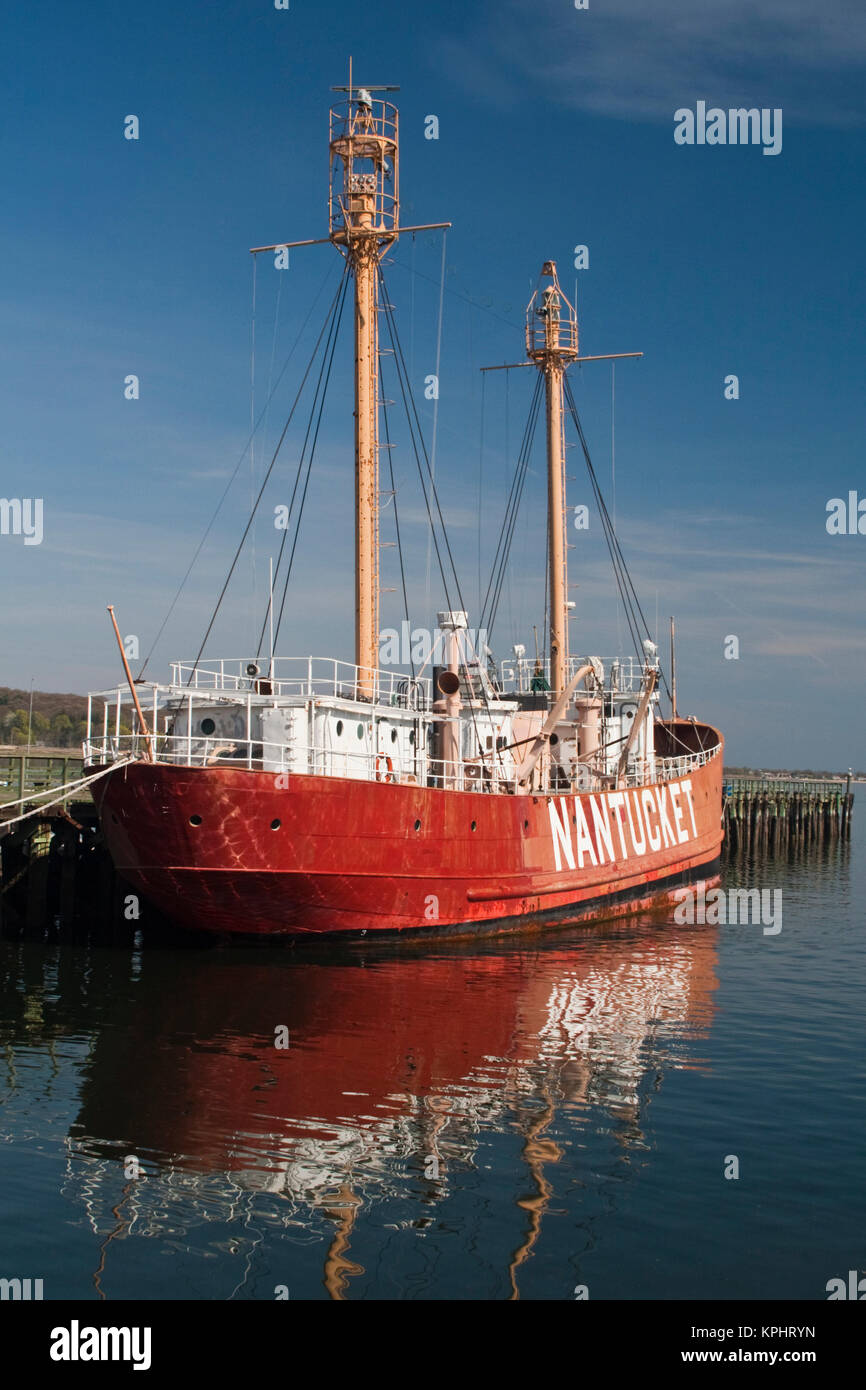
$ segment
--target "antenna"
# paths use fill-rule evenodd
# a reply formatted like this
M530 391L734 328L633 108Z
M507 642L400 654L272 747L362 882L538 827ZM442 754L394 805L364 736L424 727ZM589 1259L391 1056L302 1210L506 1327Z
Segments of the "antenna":
M269 662L268 673L270 679L273 675L274 649L273 616L273 557L269 557L269 602L268 611L269 633Z
M674 617L670 616L670 646L671 680L672 721L677 719L677 693L676 670L675 641L675 626Z

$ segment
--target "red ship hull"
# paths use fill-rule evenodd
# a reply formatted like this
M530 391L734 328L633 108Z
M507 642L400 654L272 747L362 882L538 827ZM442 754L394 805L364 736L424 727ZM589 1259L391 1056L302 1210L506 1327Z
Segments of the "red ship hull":
M479 933L611 917L673 899L678 887L714 875L721 847L721 747L716 756L679 779L614 793L502 795L328 777L140 762L118 768L94 788L107 843L119 873L163 912L183 926L218 934L301 937L356 933Z

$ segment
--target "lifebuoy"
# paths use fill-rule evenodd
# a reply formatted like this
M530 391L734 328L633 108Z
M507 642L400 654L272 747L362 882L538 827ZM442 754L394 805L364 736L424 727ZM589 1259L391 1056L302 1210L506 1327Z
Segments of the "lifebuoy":
M375 772L377 782L378 781L394 782L396 779L393 770L393 764L391 758L383 753L379 753L376 757ZM382 767L383 763L385 770L383 775Z

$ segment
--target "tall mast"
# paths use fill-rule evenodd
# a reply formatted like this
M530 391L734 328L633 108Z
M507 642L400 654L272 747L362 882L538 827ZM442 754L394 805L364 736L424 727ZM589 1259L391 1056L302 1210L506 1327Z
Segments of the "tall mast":
M567 554L565 533L565 459L563 408L563 377L568 365L578 357L578 330L576 312L561 290L555 262L547 261L542 268L541 280L527 308L526 327L527 356L543 372L545 389L548 477L548 545L550 624L550 682L554 699L565 691L568 655Z
M349 261L354 281L355 407L355 492L356 514L355 574L355 663L358 668L357 694L364 698L375 698L379 634L379 454L378 289L380 261L402 232L416 232L451 227L447 222L399 228L398 108L372 93L399 91L399 87L354 85L350 58L348 86L331 89L347 93L347 99L330 108L329 238L277 243L251 248L252 254L320 244L329 239Z
M373 91L393 89L353 87L350 68L350 86L347 100L330 109L330 239L349 260L354 280L356 557L355 572L355 662L358 668L358 695L373 698L378 660L379 622L379 545L378 541L379 477L378 270L383 253L399 237L398 166L398 118L396 106L372 96Z

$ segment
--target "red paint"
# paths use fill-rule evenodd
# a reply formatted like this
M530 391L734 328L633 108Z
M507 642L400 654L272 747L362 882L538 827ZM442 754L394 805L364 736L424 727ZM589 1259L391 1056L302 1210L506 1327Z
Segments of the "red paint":
M434 789L415 785L223 768L134 763L112 773L96 788L106 840L117 868L133 886L181 925L210 932L295 935L393 930L408 932L465 925L468 935L485 926L505 930L548 913L560 920L611 917L670 897L673 876L695 874L718 859L721 843L721 748L715 759L690 773L691 806L680 796L681 817L675 817L670 794L661 797L671 834L663 834L658 795L668 783L633 791L625 808L636 820L639 799L651 792L634 840L621 805L610 818L614 860L600 850L597 817L601 796L504 795ZM562 848L557 870L549 802L571 823L572 869ZM635 851L649 824L661 847L639 856ZM587 822L578 837L575 810L579 799ZM670 845L684 826L689 838Z

